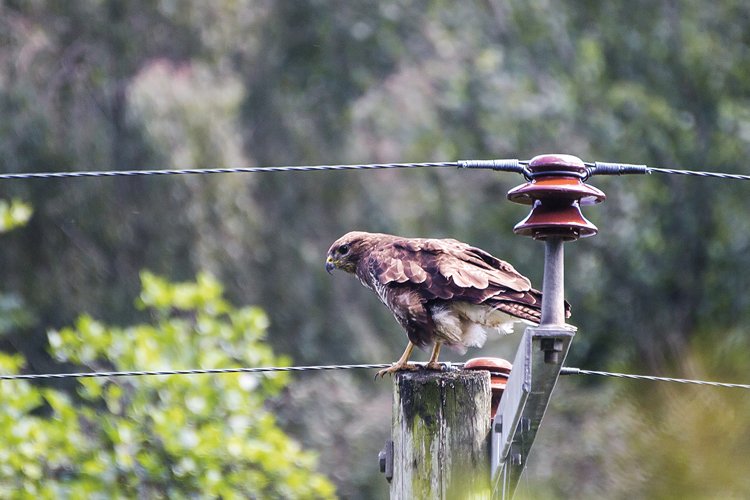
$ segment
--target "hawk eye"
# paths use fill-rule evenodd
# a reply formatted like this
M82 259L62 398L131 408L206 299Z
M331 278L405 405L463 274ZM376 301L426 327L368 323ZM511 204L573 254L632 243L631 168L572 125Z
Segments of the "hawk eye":
M349 252L350 248L348 244L343 244L345 245L341 245L338 249L339 254L344 255L345 255Z

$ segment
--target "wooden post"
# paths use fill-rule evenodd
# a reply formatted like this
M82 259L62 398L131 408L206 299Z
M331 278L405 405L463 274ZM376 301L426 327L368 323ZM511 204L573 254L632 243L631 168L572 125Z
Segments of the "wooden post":
M390 499L437 499L490 498L489 445L491 396L489 371L435 372L431 371L399 372L395 377L392 419L393 461L393 476L390 489Z

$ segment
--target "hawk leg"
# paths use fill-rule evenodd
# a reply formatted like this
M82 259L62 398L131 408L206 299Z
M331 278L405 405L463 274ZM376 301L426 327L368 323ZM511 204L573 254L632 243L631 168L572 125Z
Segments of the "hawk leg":
M426 366L427 369L436 370L441 370L442 368L439 362L437 361L442 344L442 342L437 341L434 346L429 360Z
M396 362L388 368L382 369L376 373L375 378L379 377L383 377L387 374L392 374L398 371L409 370L413 370L415 369L414 365L410 365L407 363L410 356L414 348L414 344L410 341L409 341L404 352L397 362Z

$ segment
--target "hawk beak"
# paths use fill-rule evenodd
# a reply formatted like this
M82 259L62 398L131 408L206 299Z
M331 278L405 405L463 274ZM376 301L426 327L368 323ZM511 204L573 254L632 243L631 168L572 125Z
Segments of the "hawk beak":
M332 274L332 272L336 267L333 258L329 256L326 261L325 267L326 271L330 274Z

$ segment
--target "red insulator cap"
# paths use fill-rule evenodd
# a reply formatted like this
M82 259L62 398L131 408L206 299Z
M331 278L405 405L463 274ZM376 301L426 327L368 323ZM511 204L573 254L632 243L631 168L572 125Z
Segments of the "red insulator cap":
M490 372L490 384L492 393L491 404L491 413L490 417L494 418L502 395L507 384L508 378L512 368L512 364L506 360L501 358L486 357L472 358L464 364L463 368L467 370L484 370Z
M602 191L583 182L589 174L583 160L570 155L554 154L535 156L528 164L528 170L531 181L510 190L507 198L514 202L532 205L532 210L527 218L514 227L514 233L531 236L537 239L545 239L553 236L571 240L596 234L599 230L581 214L580 205L589 205L602 202L606 197Z
M534 174L554 173L559 171L563 171L580 176L586 176L588 172L584 163L581 159L575 156L564 154L544 154L533 157L528 163L528 169Z
M582 205L591 205L599 203L605 200L606 196L602 191L592 186L582 183L581 179L558 176L554 177L547 177L535 178L530 182L516 187L510 190L507 195L509 200L517 203L531 205L538 199L552 201L557 199L561 202L577 201Z

